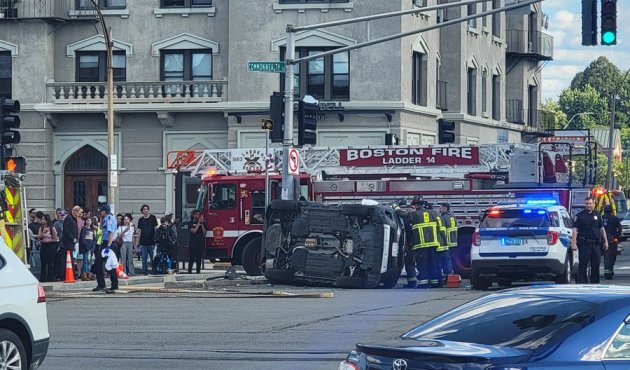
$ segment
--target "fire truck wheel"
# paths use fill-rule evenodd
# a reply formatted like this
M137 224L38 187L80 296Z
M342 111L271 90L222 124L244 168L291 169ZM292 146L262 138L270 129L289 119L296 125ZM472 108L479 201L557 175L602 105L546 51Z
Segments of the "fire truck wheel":
M372 209L370 207L362 205L354 204L344 204L341 209L341 213L346 216L366 217L370 215Z
M299 210L300 204L298 201L292 200L273 200L271 204L271 209L275 210L290 211L295 211Z
M248 242L245 246L242 253L241 259L241 263L247 274L251 276L258 276L263 275L260 268L261 260L261 238L257 237Z

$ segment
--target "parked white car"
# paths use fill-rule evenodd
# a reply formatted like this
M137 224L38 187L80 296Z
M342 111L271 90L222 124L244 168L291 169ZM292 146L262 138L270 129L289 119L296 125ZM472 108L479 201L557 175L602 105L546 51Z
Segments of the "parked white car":
M49 337L45 294L43 288L26 267L0 237L0 369L23 370L38 368L42 363L48 351Z

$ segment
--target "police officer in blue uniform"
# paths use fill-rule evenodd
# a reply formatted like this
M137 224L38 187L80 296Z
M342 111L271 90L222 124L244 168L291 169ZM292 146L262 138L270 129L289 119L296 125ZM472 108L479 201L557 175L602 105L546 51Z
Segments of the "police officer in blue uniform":
M97 287L92 290L95 291L101 291L106 289L103 269L106 260L103 256L103 250L106 254L114 253L111 247L116 238L117 223L115 218L111 213L110 206L104 205L100 207L101 218L102 240L101 245L96 247L95 256L95 271L97 279ZM116 268L109 270L109 273L112 287L105 292L112 293L118 289L118 281Z
M591 268L590 283L595 284L599 284L600 280L600 270L601 256L600 241L604 242L604 251L608 250L608 242L601 215L593 209L594 203L592 196L585 198L585 209L578 213L573 226L572 249L579 251L579 260L578 283L589 283L589 278L587 273L589 264Z

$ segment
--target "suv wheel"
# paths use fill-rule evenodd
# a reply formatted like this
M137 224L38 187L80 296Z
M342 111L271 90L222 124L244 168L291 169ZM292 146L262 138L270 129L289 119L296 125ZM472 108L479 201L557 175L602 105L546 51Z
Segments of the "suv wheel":
M488 288L492 285L492 281L488 279L480 278L477 274L473 272L472 274L471 281L472 285L475 290L488 290Z
M571 260L568 255L565 260L565 264L564 271L562 274L556 276L555 281L558 284L569 284L571 283L572 273L572 265Z
M0 368L27 370L27 360L24 346L18 336L14 332L0 328Z

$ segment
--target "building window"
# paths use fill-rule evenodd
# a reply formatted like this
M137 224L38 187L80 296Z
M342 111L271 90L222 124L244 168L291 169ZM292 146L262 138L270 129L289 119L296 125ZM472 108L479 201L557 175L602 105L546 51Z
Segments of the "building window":
M501 26L500 21L502 13L494 13L492 16L492 35L496 37L501 37L501 30L500 32ZM492 3L492 7L493 9L497 9L501 7L501 0L493 0Z
M12 59L10 52L0 52L0 98L6 98L10 99L12 96Z
M77 82L102 82L107 81L107 54L104 50L100 52L76 52L77 64ZM126 81L126 57L124 51L114 51L112 64L113 68L113 76L115 81Z
M161 81L183 81L206 80L212 80L212 50L205 49L201 50L176 50L162 51L161 58Z
M436 136L423 134L421 138L421 145L432 145L436 144Z
M474 4L468 4L467 7L467 14L468 16L475 15L476 13L476 8L477 4L476 3ZM469 27L476 28L477 26L477 18L468 20L468 23Z
M332 99L337 100L347 100L349 97L349 53L341 53L333 55L333 72L332 91Z
M427 106L427 60L424 54L417 52L413 52L413 64L412 79L413 83L412 92L412 100L413 104L424 106Z
M97 6L98 4L99 9L126 9L126 0L96 0ZM94 6L90 0L78 0L76 4L78 10L87 10L94 9Z
M351 1L349 0L279 0L280 5L281 4L301 4L320 3L347 3Z
M501 119L500 116L501 115L500 110L500 76L496 75L493 75L492 80L492 119L498 121Z
M310 95L319 100L339 100L344 101L349 100L350 86L350 56L349 52L345 52L312 60L308 62L293 66L295 77L294 82L295 96L301 96ZM329 48L296 48L296 58L306 55L314 55L329 50ZM284 74L280 75L281 90L285 91L284 78ZM281 48L281 60L285 60L285 49ZM304 77L304 83L302 83L302 77Z
M509 142L509 134L508 130L502 129L498 129L497 132L497 143L501 144L503 143L504 144Z
M467 112L469 115L476 116L476 76L477 74L475 68L468 68L467 73Z
M487 79L488 75L487 70L484 70L482 74L482 90L481 94L482 100L482 115L486 116L487 112Z
M482 25L484 28L487 27L487 16L483 16L482 19ZM486 12L488 10L487 6L487 2L484 1L482 4L482 12Z
M212 5L212 0L161 0L161 6L164 8L180 8L201 7L206 7Z

